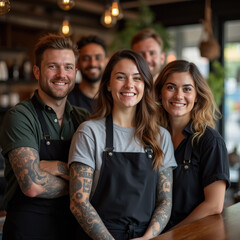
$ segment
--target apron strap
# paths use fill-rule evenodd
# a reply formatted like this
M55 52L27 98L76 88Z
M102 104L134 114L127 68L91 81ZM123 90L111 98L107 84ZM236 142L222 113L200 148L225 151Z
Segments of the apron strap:
M106 117L106 144L105 151L112 152L114 150L113 143L113 123L112 114L111 114ZM152 148L148 145L146 146L145 147L145 151L147 155L147 156L149 159L153 159L153 152Z
M113 151L114 147L113 146L113 123L112 114L111 114L107 116L106 119L106 146L105 150L108 151Z
M48 129L48 127L45 120L41 108L42 110L42 107L40 103L37 100L36 96L34 95L31 100L34 106L40 122L42 129L44 137L44 139L49 140L51 138ZM76 131L79 125L79 124L75 117L74 116L73 111L71 111L70 116L72 120L74 126L74 130Z
M40 104L37 100L36 96L34 95L31 100L34 106L40 122L40 126L41 125L44 137L44 139L49 140L51 138L49 133L47 125L42 112L41 110L42 106Z
M186 170L188 169L188 165L191 164L192 147L192 136L188 138L187 143L185 148L184 159L183 158L184 169Z
M72 110L70 113L70 116L72 120L74 126L74 130L76 131L80 123L78 122L74 116L74 115Z

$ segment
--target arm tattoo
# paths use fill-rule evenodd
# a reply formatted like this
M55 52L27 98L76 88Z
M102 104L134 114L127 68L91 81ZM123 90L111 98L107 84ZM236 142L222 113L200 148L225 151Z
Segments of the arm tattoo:
M172 168L168 168L159 173L158 176L157 192L156 207L154 212L149 227L151 228L152 234L153 237L159 235L160 233L164 228L168 222L170 217L172 205Z
M61 162L59 161L58 165L57 163L58 169L58 171L63 174L66 175L70 174L69 173L69 171L66 163L65 162Z
M39 165L39 153L35 149L26 147L22 147L12 150L9 154L9 160L13 169L19 185L22 191L24 192L31 188L32 184L35 184L41 186L43 190L41 194L38 195L38 197L45 198L55 198L64 195L68 194L68 185L66 181L60 178L53 176L46 172L40 170Z
M73 163L70 167L70 190L71 210L73 214L86 233L93 239L110 240L114 239L110 234L96 211L91 204L89 200L89 196L90 196L93 179L93 175L94 171L92 168L85 165L81 163Z

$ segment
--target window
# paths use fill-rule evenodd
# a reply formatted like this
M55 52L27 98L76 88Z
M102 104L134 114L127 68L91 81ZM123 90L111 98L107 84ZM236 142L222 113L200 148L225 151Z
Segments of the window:
M167 63L170 56L171 58L172 59L173 54L177 59L181 59L193 62L197 65L203 76L207 78L209 73L209 60L200 56L199 44L202 38L202 26L201 24L198 24L194 25L190 25L175 27L170 27L168 30L172 38L172 42L171 44L172 48L170 50L167 54Z
M239 33L240 25L240 20L237 21L230 21L225 23L225 34L224 57L224 61L226 69L227 69L225 78L224 113L225 135L225 139L229 153L233 151L235 147L240 153L240 37Z

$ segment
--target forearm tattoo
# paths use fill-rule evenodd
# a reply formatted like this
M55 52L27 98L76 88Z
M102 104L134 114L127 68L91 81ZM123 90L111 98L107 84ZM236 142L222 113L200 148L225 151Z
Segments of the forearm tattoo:
M157 194L156 207L152 218L149 227L151 228L152 234L153 237L159 235L164 228L168 222L170 217L172 205L172 168L167 168L158 174Z
M39 194L38 197L45 198L54 198L68 194L68 183L64 180L60 178L54 176L44 171L41 171L39 167L39 153L35 149L26 147L22 147L12 150L9 154L9 160L19 184L20 187L23 192L27 191L31 187L33 183L42 187L43 189L42 193Z
M91 192L91 188L93 180L93 174L94 170L92 168L80 163L73 163L70 168L70 192L71 206L71 210L74 215L79 223L85 231L92 239L107 240L112 240L113 238L108 231L98 214L89 201L89 197Z
M65 162L61 162L59 161L58 165L57 163L58 170L60 173L68 176L69 174L69 170L66 163Z

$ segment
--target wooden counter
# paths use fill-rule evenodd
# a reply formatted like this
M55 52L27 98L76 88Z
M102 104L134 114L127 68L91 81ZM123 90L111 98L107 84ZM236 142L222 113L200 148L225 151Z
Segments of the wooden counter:
M173 230L160 235L152 239L157 240L214 240L236 240L240 239L240 202L229 207L224 209L223 213L220 215L216 215L210 216L180 227Z

